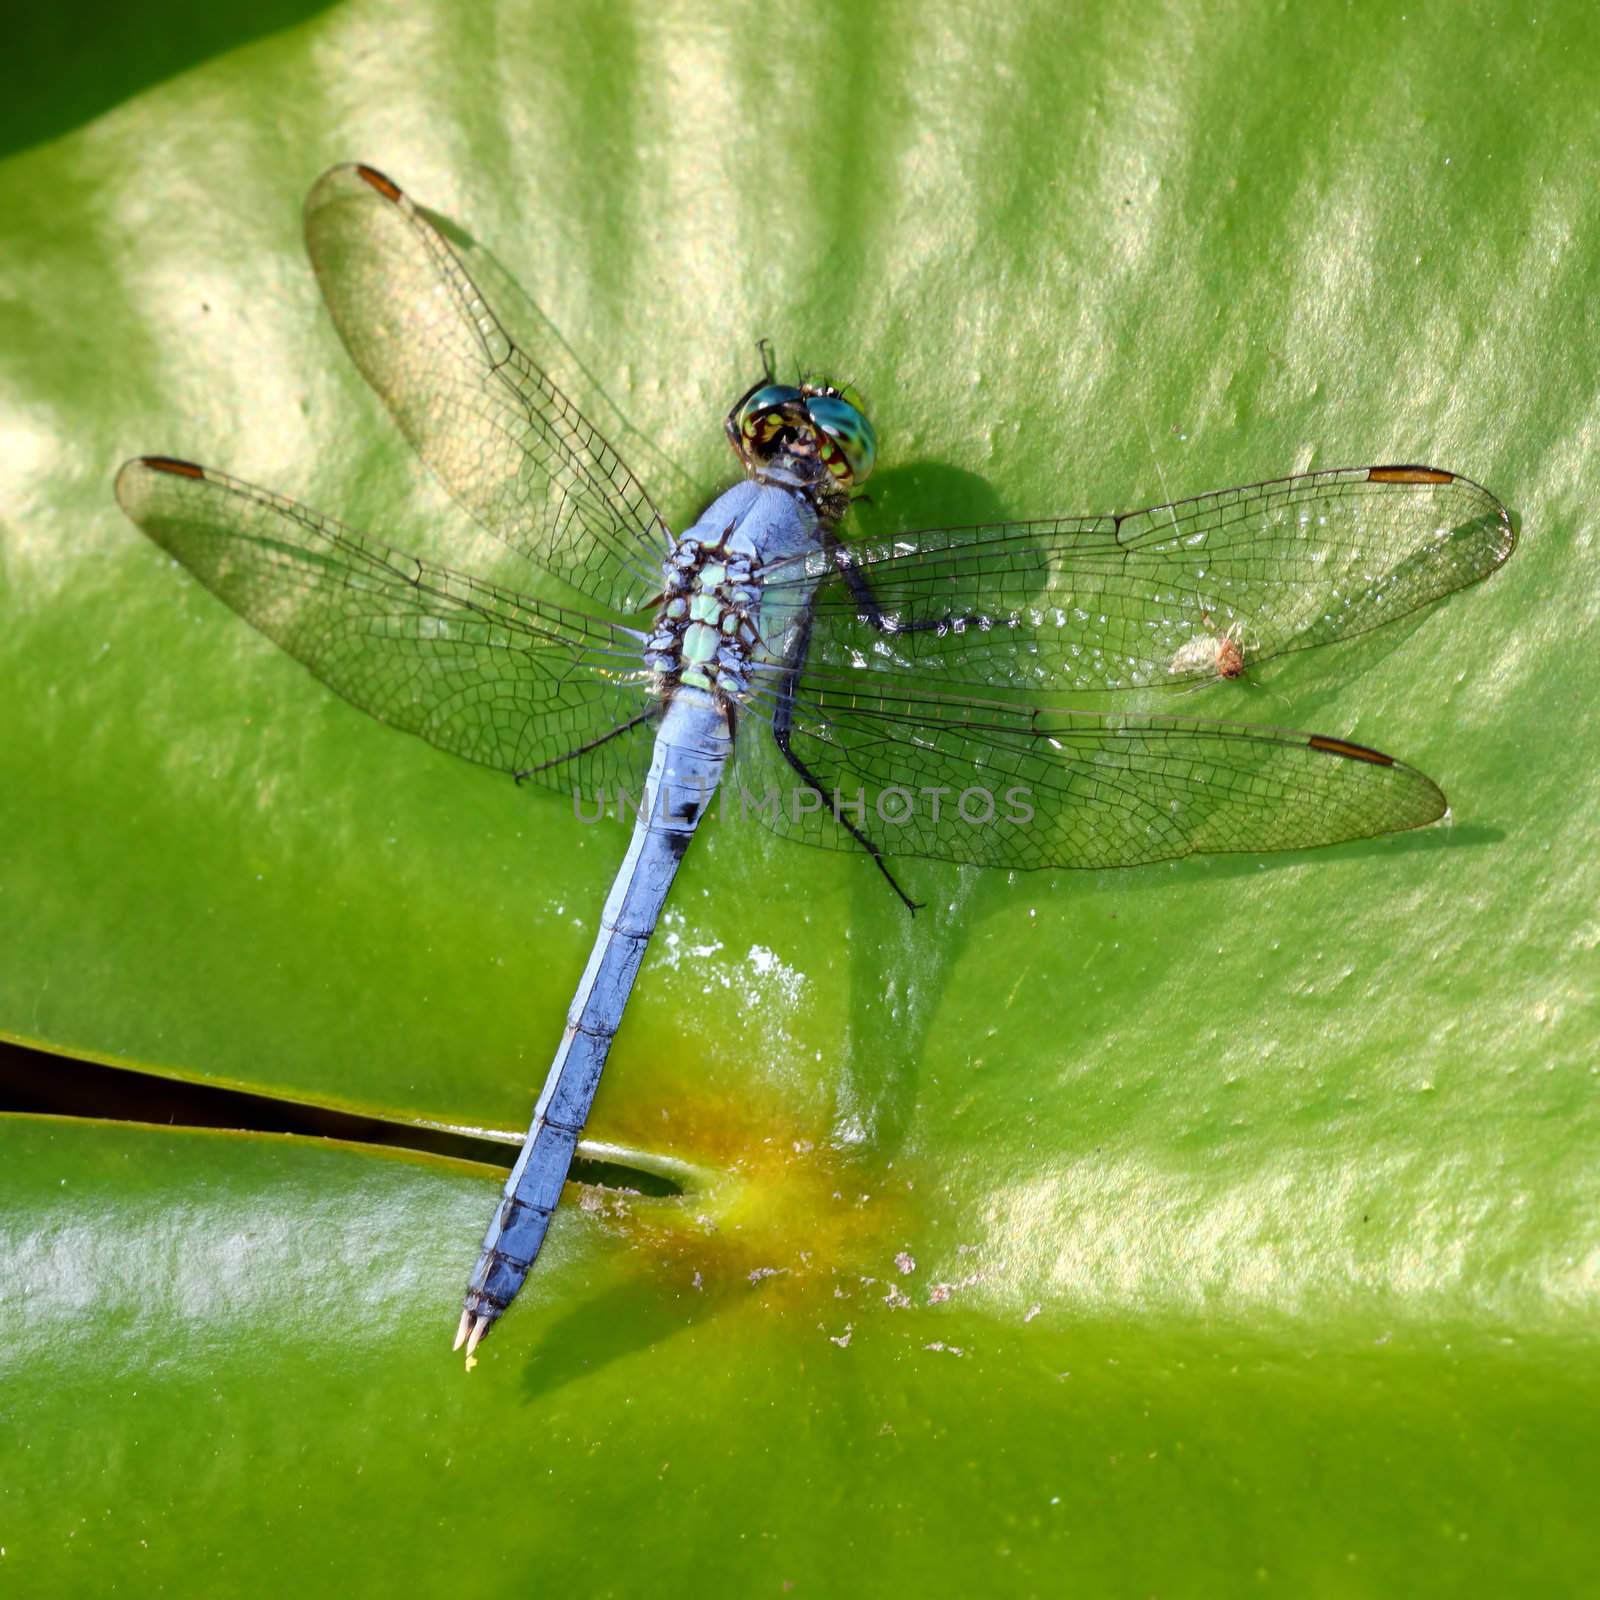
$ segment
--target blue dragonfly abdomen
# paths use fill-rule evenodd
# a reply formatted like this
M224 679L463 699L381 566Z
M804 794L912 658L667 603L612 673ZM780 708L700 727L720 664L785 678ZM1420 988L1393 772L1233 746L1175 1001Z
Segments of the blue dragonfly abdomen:
M486 1234L479 1260L470 1278L457 1341L474 1346L520 1288L540 1250L637 974L683 855L718 786L733 744L727 711L714 694L686 685L673 694L661 721L630 842L603 909L595 942L569 1010L566 1024L527 1135Z
M753 666L772 661L759 578L763 565L799 556L816 547L817 518L805 497L748 480L721 496L678 543L665 566L656 628L644 650L663 709L628 848L603 909L597 936L530 1126L471 1276L455 1343L471 1352L521 1287L543 1243L642 960L689 842L712 802L734 745L738 703L749 690ZM782 616L771 629L779 651L792 648L792 620Z

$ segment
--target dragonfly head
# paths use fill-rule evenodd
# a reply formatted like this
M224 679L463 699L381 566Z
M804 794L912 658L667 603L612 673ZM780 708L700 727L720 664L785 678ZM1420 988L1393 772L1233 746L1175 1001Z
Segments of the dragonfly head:
M870 475L875 462L876 436L855 392L815 378L794 385L778 384L769 377L749 389L728 414L726 428L730 443L751 477L800 484L821 500L841 502Z

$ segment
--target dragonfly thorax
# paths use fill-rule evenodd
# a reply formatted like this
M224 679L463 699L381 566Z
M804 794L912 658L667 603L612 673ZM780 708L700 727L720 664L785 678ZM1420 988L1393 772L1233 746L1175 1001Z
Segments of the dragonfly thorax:
M679 684L741 698L751 689L754 669L782 659L791 647L798 624L796 586L791 577L781 601L765 585L774 569L792 570L792 562L822 549L818 514L809 498L796 490L747 480L722 494L676 542L665 564L655 626L643 652L646 666L658 676L657 693L666 694Z
M679 540L667 564L655 629L646 646L646 664L667 684L683 684L736 697L749 687L749 664L759 636L754 619L760 591L753 580L754 551L736 527L731 527L714 543L706 543L693 531Z

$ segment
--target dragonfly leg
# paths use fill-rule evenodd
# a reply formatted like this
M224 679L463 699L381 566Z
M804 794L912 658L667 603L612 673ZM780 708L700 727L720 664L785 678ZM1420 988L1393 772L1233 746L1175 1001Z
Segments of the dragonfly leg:
M909 912L913 914L926 903L913 900L898 882L878 848L869 836L841 814L836 818L869 854L880 872ZM788 763L811 788L826 798L826 792L807 766L790 748L786 732L780 734L775 725L774 736L780 751Z
M857 603L861 617L879 632L891 634L927 631L947 631L955 627L980 623L983 619L975 614L948 614L941 617L906 620L891 617L880 604L861 568L854 563L843 544L835 540L830 546L836 567Z
M638 715L620 724L601 735L558 756L529 768L513 771L512 775L518 787L539 773L587 754L659 715L659 706L652 705Z
M810 788L826 799L826 790L800 757L792 750L790 742L794 700L794 688L809 645L810 621L809 613L798 636L785 672L771 724L774 741L785 760ZM835 817L868 853L880 872L910 913L914 915L923 903L914 901L901 886L887 865L881 852L870 837L836 809Z

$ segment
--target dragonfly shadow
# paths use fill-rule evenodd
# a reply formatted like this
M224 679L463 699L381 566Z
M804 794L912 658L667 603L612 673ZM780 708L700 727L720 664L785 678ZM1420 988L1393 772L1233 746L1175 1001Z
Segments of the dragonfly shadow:
M877 871L868 868L853 876L850 923L863 934L850 940L851 1046L833 1081L832 1142L842 1149L869 1151L889 1161L904 1142L916 1101L924 1043L945 977L961 959L972 918L969 904L977 878L1005 874L978 874L903 858L892 863L899 880L913 896L930 902L912 918ZM908 528L989 524L1005 515L999 495L985 478L938 461L918 460L877 472L844 526L846 541L887 538Z
M844 526L845 540L891 538L907 529L934 526L953 527L993 523L1005 515L1000 498L986 478L937 461L912 461L877 472L870 481L871 488L854 503L850 519Z
M545 1327L541 1338L526 1355L521 1380L522 1393L529 1401L545 1398L577 1380L590 1378L615 1362L638 1353L694 1327L720 1312L737 1290L733 1284L692 1289L684 1285L681 1261L670 1275L664 1266L632 1275L579 1304Z
M1113 874L1095 874L1097 882L1089 887L1089 893L1136 893L1147 889L1170 888L1174 882L1207 882L1259 876L1316 862L1343 860L1390 859L1397 855L1477 848L1499 843L1507 836L1503 829L1481 824L1437 825L1408 833L1347 842L1341 845L1267 855L1239 854L1196 856L1174 864L1170 876L1159 868L1132 869L1114 876L1128 881L1108 882Z
M892 1161L906 1142L918 1100L925 1047L948 978L962 960L974 928L983 918L983 880L993 881L997 895L1008 892L1008 874L961 869L920 861L895 861L906 887L926 902L913 919L894 903L877 872L860 872L852 897L852 923L859 928L881 927L888 918L885 937L851 939L851 1052L835 1084L833 1142L841 1146L864 1146L885 1162Z

